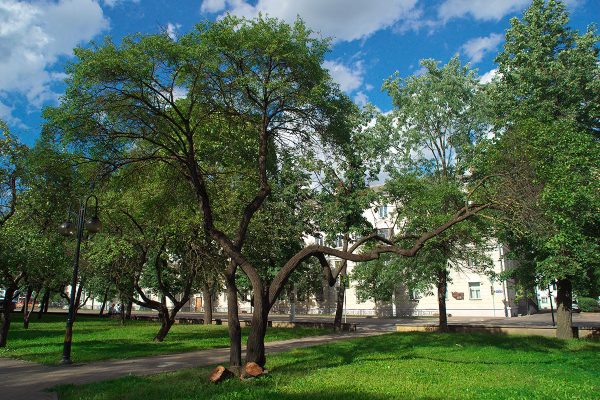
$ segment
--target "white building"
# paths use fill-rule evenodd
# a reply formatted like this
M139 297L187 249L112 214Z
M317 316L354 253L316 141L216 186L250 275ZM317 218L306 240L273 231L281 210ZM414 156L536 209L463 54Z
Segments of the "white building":
M556 284L552 284L545 288L539 287L536 288L536 293L537 299L536 300L537 305L540 310L545 310L556 309L557 299L557 289Z
M447 301L446 305L448 314L454 316L510 317L518 315L514 287L510 281L492 281L489 276L472 272L467 269L449 268ZM427 293L412 293L400 281L390 301L377 303L373 301L359 302L356 293L356 283L351 280L346 293L345 310L347 315L384 316L438 316L437 289L434 285ZM335 312L336 300L336 288L331 288L323 281L323 295L318 298L300 299L296 304L297 313L318 314L331 314ZM395 211L393 205L384 205L366 210L363 215L378 231L381 236L390 237L394 232L393 216ZM492 243L487 255L493 262L493 271L498 274L513 266L510 260L506 259L503 245ZM283 299L274 307L272 312L288 313L290 306L288 299ZM323 244L323 236L311 236L304 239L307 244ZM226 311L226 303L225 295L221 294L217 302L217 311ZM251 313L251 303L243 300L240 304L240 313ZM341 264L341 259L331 258L330 264L333 268ZM347 271L351 278L355 264L349 261ZM336 240L335 246L341 247L341 240Z

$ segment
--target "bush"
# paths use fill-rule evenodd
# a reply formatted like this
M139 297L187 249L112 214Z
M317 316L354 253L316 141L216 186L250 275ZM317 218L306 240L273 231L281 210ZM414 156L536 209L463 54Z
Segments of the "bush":
M585 312L589 312L597 310L599 308L597 300L593 298L585 297L579 297L577 301L580 309Z

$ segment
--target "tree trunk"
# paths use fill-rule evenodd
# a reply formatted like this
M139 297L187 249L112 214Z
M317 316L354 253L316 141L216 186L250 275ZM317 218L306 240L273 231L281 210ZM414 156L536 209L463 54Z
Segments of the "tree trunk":
M161 317L161 327L158 332L154 338L154 342L162 342L165 338L174 322L174 320L170 317L167 309L163 309L159 314Z
M47 312L49 300L50 298L50 290L46 290L43 297L39 307L38 314L38 320L41 320L44 313Z
M44 306L44 311L42 312L46 313L48 312L50 296L51 294L50 290L48 290L47 295L47 297Z
M3 302L3 307L1 317L2 322L0 330L0 347L6 347L7 339L8 334L10 326L12 310L12 300L14 295L15 289L14 287L8 287L5 292L5 296Z
M439 317L439 332L448 332L448 325L446 304L447 282L448 272L446 268L438 271L437 282L438 299Z
M34 297L32 302L32 306L30 310L25 312L24 317L24 329L28 329L29 325L30 317L33 312L36 305L37 299L40 291L36 291L36 293ZM30 294L28 290L29 296L30 298L31 296L31 292Z
M238 302L237 295L238 293L235 281L235 274L226 277L226 288L228 307L228 330L230 341L230 369L237 375L241 375L241 331L238 310Z
M125 305L122 303L120 303L119 306L119 315L120 323L121 325L125 325Z
M340 282L337 293L336 310L334 321L334 331L341 331L345 292L346 286L345 286L347 274L347 261L343 260L342 270L339 276ZM342 248L345 253L348 250L349 240L349 234L345 233L344 235Z
M128 300L127 307L125 315L125 319L130 320L131 318L132 310L133 306L133 302L131 298Z
M297 289L296 285L294 285L289 297L290 305L290 314L289 318L290 322L295 322L296 315L296 311L297 299L298 298L297 293Z
M203 284L203 293L204 313L204 324L212 324L213 315L212 294L210 288L208 284Z
M336 311L335 315L334 324L334 331L341 331L342 323L343 312L345 293L346 289L345 285L346 277L346 270L340 276L340 284L337 291Z
M268 320L268 314L269 310L268 301L265 294L263 294L261 288L257 290L253 290L254 298L254 306L251 329L247 342L246 359L246 363L253 362L264 368L266 361L264 340L267 328Z
M110 289L110 284L106 289L103 297L103 301L100 309L99 316L100 317L102 317L103 316L106 305L108 298L109 291Z
M574 337L572 325L572 282L568 279L562 279L557 281L557 318L556 337L563 339L569 339Z
M31 296L33 291L31 287L28 287L27 290L23 307L22 312L23 310L23 325L24 329L28 329L29 323L29 317L28 319L29 311L29 303L31 299Z

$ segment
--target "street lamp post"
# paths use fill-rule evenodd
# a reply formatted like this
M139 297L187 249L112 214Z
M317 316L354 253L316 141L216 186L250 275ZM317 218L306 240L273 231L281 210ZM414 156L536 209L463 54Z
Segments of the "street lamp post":
M61 364L71 364L71 352L73 325L75 310L75 301L81 243L83 236L84 229L93 234L99 232L102 226L98 216L98 198L94 195L90 195L85 200L80 202L79 211L76 217L76 226L70 221L71 213L69 213L68 219L59 226L59 233L65 236L71 236L76 235L76 247L73 266L73 275L71 285L71 291L66 329L64 341L63 354ZM94 212L93 217L86 221L86 216L89 200L94 199Z
M554 310L553 305L552 299L551 284L548 284L548 293L550 305L551 311L552 322L552 326L555 326Z

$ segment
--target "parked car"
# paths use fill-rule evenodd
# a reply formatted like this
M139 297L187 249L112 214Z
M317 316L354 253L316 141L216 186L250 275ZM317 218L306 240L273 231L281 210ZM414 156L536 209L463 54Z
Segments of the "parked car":
M580 313L581 311L581 310L578 303L577 299L573 299L572 304L572 312L575 313Z

